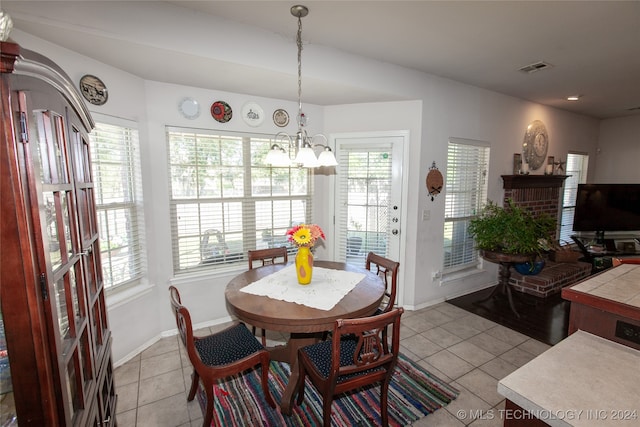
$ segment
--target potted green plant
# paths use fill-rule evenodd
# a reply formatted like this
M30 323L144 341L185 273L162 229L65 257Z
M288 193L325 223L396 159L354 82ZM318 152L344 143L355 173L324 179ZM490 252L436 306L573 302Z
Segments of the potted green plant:
M478 216L471 220L468 230L475 240L477 248L481 250L481 255L490 261L495 262L508 261L516 263L530 262L531 268L535 268L535 262L548 247L546 242L553 241L556 225L556 220L544 212L536 214L525 208L516 205L513 200L508 199L503 207L498 205L494 202L490 201L483 207Z

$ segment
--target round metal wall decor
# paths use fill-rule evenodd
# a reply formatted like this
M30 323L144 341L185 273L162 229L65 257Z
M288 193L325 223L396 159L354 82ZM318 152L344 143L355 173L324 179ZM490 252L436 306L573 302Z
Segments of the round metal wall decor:
M284 127L288 125L289 121L289 116L286 110L282 109L278 109L274 111L273 116L273 122L279 127Z
M549 142L547 131L542 121L535 120L528 126L524 137L523 146L523 152L524 160L529 166L529 170L537 170L543 165L546 160Z
M442 174L438 169L434 161L431 166L426 179L426 184L428 192L431 197L431 201L434 201L435 197L442 191L443 185L443 178Z

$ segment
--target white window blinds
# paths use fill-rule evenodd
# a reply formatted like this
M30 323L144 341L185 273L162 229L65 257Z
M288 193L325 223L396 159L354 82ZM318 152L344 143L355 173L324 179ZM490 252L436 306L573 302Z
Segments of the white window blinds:
M470 220L477 215L479 210L486 201L487 195L487 178L490 148L486 142L451 138L448 144L447 165L445 187L444 257L443 272L451 272L476 265L478 261L478 254L472 237L467 231Z
M92 164L96 196L96 204L99 228L99 235L104 283L107 290L135 282L140 279L146 270L144 254L142 196L138 131L132 127L102 123L97 123L90 135Z
M387 241L390 225L390 214L392 171L392 150L391 144L380 143L362 147L343 145L339 153L338 190L340 197L338 218L342 221L337 227L345 232L339 233L339 259L345 259L347 263L362 266L368 252L372 251L382 256L388 256Z
M167 135L169 157L171 233L174 271L178 273L205 268L224 268L230 264L245 262L247 250L283 246L291 247L286 237L286 231L293 225L311 221L312 176L309 169L295 168L273 168L266 165L264 159L271 145L269 137L246 134L222 134L210 131L175 128L168 128Z
M562 203L560 232L559 234L560 244L572 244L571 235L574 234L573 227L573 223L578 184L586 183L588 163L588 154L583 154L569 153L567 157L566 168L566 174L568 176L564 183Z

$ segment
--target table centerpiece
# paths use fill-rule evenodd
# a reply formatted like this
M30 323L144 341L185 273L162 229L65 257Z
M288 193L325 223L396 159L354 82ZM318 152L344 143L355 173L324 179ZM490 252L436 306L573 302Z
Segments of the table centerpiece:
M288 240L298 247L298 251L295 257L295 264L298 283L302 285L306 285L310 283L312 278L313 264L313 254L311 249L320 239L325 240L325 235L321 227L315 224L301 224L293 227L287 231Z

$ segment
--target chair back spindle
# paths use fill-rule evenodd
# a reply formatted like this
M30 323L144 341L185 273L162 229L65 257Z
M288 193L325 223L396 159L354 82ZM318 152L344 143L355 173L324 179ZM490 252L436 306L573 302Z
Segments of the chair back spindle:
M389 311L395 306L397 294L398 278L400 263L381 256L373 252L369 252L366 259L365 269L373 271L381 277L385 285L385 294L380 307L376 313L377 314L383 313Z

